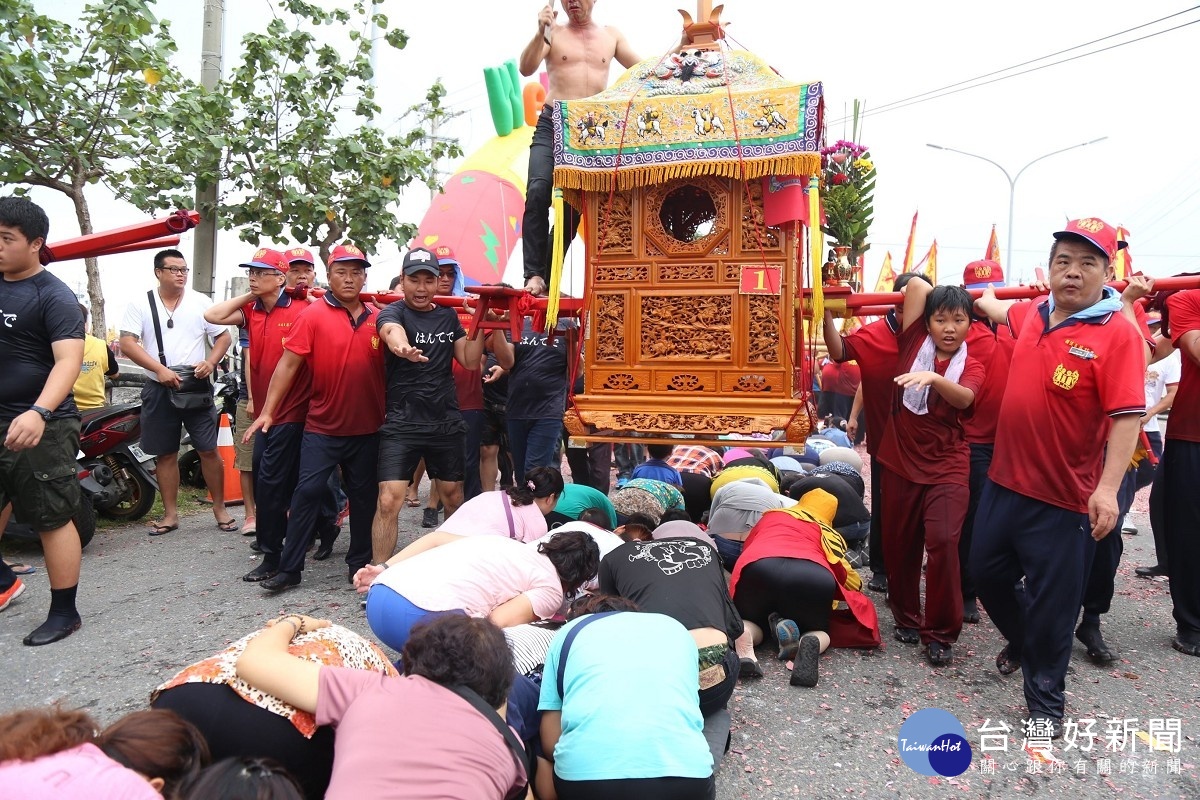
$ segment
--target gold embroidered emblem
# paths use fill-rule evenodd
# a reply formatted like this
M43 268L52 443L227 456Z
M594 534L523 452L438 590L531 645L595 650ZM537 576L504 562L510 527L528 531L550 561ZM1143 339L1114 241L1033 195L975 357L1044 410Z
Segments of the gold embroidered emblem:
M1067 370L1064 365L1060 363L1056 368L1051 379L1055 385L1068 391L1074 388L1079 378L1080 374L1078 370Z
M976 266L974 269L975 277L980 278L986 278L992 275L992 270L990 266Z
M372 336L371 339L371 346L373 350L378 350L380 340L378 336Z
M1104 229L1105 223L1100 220L1093 218L1087 218L1077 221L1077 227L1092 233L1096 233Z

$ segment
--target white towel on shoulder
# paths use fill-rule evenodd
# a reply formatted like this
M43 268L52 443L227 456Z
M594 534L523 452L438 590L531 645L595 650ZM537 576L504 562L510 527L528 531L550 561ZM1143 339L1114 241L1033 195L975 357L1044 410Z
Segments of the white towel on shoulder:
M920 415L929 414L928 401L930 386L906 388L903 395L903 406L915 414ZM936 357L936 349L932 336L927 335L908 372L934 371L934 361ZM944 376L948 380L957 383L963 372L967 355L967 346L965 341L952 357Z

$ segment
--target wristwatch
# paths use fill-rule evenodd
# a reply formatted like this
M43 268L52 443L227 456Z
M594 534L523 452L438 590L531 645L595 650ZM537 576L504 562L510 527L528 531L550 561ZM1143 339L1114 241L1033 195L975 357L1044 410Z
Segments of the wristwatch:
M37 405L32 405L29 410L34 411L40 415L44 421L49 421L53 411Z

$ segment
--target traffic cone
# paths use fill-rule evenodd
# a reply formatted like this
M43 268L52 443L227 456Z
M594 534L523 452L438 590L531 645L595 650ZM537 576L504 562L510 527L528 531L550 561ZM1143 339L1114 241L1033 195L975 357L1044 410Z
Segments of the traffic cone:
M240 473L235 467L236 452L228 414L220 412L217 446L217 451L223 461L224 489L224 504L229 505L238 505L244 502L241 490ZM213 500L211 490L207 496L207 500L210 504Z

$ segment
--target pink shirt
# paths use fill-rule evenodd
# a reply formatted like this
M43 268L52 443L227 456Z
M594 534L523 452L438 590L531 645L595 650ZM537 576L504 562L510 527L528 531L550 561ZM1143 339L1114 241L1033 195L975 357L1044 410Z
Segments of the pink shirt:
M438 530L462 536L480 536L485 535L502 536L528 542L538 539L547 533L547 522L535 503L520 506L512 504L505 490L482 493L464 503L439 526ZM508 512L511 512L512 526L510 531Z
M402 561L383 571L374 582L389 587L418 607L430 611L462 610L472 617L487 617L497 607L521 594L528 598L537 617L545 620L557 613L564 599L561 581L551 561L536 550L536 546L500 536L471 536L439 546Z
M41 800L162 800L161 795L153 789L146 778L111 759L93 744L89 743L27 762L11 761L0 764L0 786L4 797L19 798L37 798Z
M451 798L503 799L520 778L514 758L496 728L462 698L421 676L386 677L377 673L334 667L320 668L316 717L319 725L333 725L337 731L331 780L325 797L329 800L366 798L416 800Z

